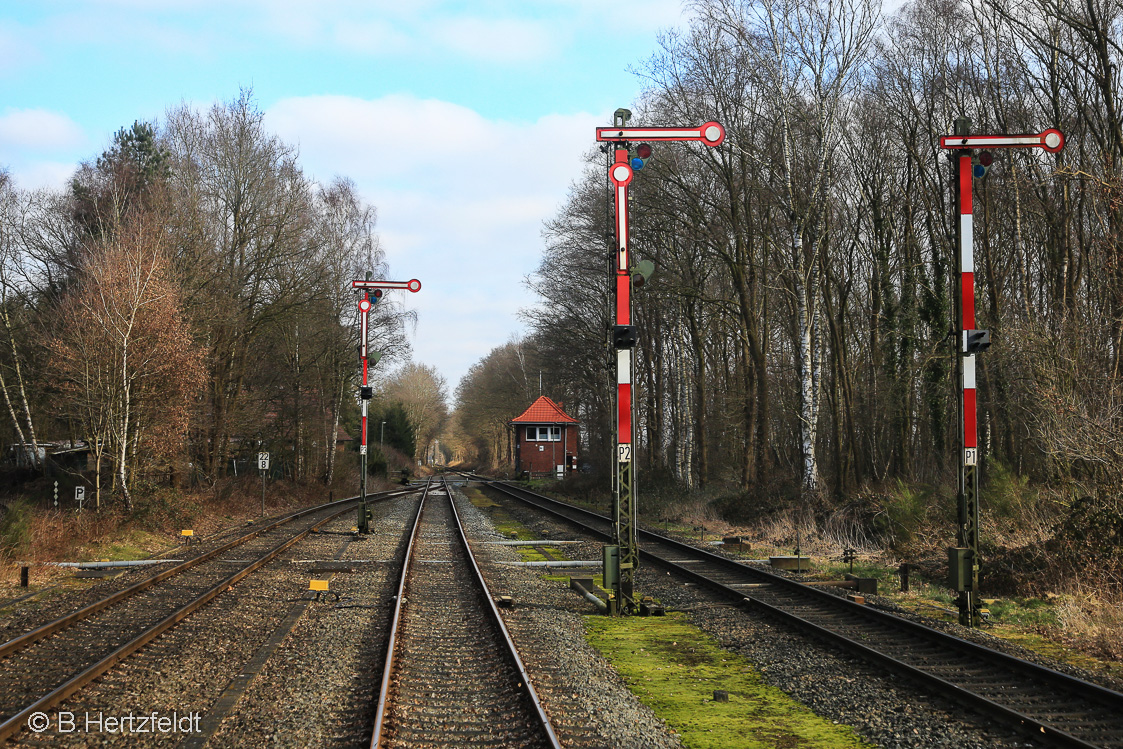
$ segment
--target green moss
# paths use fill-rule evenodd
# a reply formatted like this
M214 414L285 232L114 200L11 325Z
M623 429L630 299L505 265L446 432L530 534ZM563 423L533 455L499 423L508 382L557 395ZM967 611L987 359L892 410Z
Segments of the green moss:
M481 492L478 488L465 486L461 490L463 493L475 507L482 509L499 507L498 503L491 499Z
M699 749L768 748L782 747L786 749L860 747L866 746L849 727L836 725L819 717L778 689L764 684L750 662L722 648L710 637L692 625L679 613L664 617L636 618L585 617L588 641L608 658L634 693L683 738L685 746ZM729 692L729 703L711 701L716 688Z

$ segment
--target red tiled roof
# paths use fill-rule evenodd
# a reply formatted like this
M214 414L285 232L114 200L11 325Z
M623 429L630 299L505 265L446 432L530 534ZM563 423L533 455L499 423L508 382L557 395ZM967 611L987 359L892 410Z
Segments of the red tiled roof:
M515 424L519 423L538 424L579 423L578 421L565 413L559 405L546 396L541 396L533 403L519 416L514 419L509 423Z

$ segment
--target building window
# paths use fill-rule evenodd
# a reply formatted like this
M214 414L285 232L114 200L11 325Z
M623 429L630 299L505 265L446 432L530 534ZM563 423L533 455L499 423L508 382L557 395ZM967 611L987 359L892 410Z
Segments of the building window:
M544 442L548 441L561 442L561 427L527 427L526 432L526 440Z

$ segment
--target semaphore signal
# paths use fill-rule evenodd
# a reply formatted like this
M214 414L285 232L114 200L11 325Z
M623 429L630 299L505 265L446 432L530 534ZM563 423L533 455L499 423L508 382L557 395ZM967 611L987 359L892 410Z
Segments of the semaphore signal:
M615 111L613 127L596 128L596 141L615 144L613 157L608 167L608 177L613 189L615 216L614 270L615 322L612 331L612 344L616 357L616 449L613 461L616 466L613 499L613 545L604 549L604 586L613 592L609 613L630 613L635 610L634 575L638 563L636 495L634 477L633 392L634 348L637 342L637 333L631 318L631 292L645 284L655 267L650 261L632 262L629 249L631 241L628 222L628 189L637 171L644 167L654 152L649 142L686 141L701 142L710 147L719 146L725 139L725 128L717 122L709 122L697 127L626 127L632 112L622 108ZM631 154L630 143L640 141Z
M976 329L973 245L973 178L984 177L993 160L992 149L1039 148L1051 153L1060 151L1066 142L1063 133L1056 129L1047 129L1037 134L971 134L971 119L961 118L956 120L953 134L940 137L940 148L951 151L953 196L958 215L957 230L958 240L959 304L957 310L957 355L960 459L957 501L958 511L957 547L948 549L950 585L958 591L959 620L965 626L979 626L989 613L982 608L979 590L980 555L979 548L978 461L976 356L991 346L990 331ZM986 149L975 159L974 149Z
M421 282L416 279L405 281L372 281L368 271L366 280L352 280L352 288L362 290L362 295L358 303L360 330L360 341L359 350L362 367L362 382L359 393L361 404L360 485L360 503L358 521L359 533L364 534L369 533L370 513L366 500L367 460L368 447L367 442L368 402L373 398L373 389L369 384L368 376L370 359L377 365L382 352L374 352L373 356L368 356L368 317L373 305L381 299L386 289L403 289L415 293L421 289Z

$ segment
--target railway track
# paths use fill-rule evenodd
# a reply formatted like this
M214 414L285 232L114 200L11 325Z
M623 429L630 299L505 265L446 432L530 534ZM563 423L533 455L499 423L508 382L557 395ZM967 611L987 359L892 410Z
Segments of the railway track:
M849 601L839 596L642 529L638 531L641 561L658 565L733 600L786 621L818 637L909 678L940 695L1012 727L1046 745L1106 749L1123 749L1123 694L977 644L884 611ZM611 521L602 515L498 482L488 485L603 539L611 539Z
M202 607L324 524L354 509L357 500L347 499L295 512L38 627L0 645L0 742L22 730L31 714L49 710ZM221 557L235 548L242 560L226 560ZM395 491L376 496L386 500L404 492Z
M448 484L430 481L418 511L405 556L389 634L382 681L370 746L374 749L385 747L561 747L540 703L469 547Z

